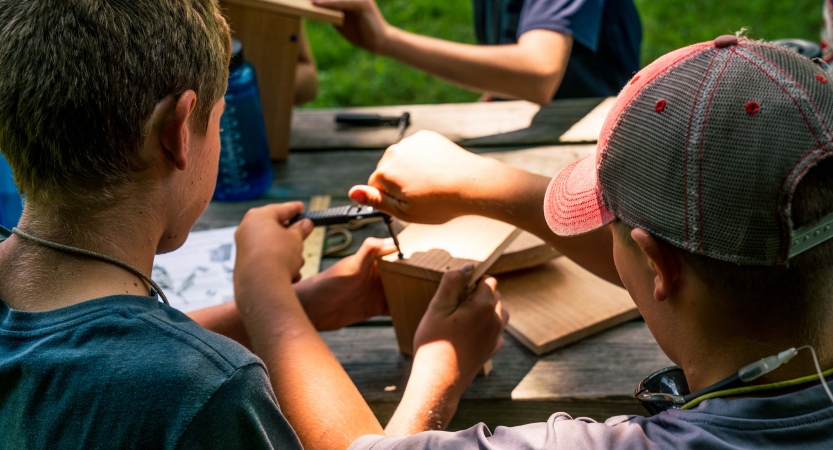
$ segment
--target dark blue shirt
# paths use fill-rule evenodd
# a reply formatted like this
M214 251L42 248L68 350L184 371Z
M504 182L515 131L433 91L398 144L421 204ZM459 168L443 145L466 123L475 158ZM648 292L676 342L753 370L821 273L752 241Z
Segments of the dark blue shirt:
M301 449L299 441L280 411L264 366L260 360L237 343L206 330L178 311L159 303L155 297L121 295L102 298L50 311L37 313L17 311L0 302L0 449L97 449L101 448L142 449L208 448Z
M553 31L573 36L574 42L566 73L554 98L604 97L617 95L627 82L640 68L641 24L638 13L632 0L474 0L475 26L479 43L491 45L516 43L520 36L528 31L540 29Z

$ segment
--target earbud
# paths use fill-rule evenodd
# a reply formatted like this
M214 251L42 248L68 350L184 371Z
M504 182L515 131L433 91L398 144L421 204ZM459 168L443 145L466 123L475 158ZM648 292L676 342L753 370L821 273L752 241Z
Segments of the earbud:
M781 352L777 355L767 357L741 368L738 373L739 378L744 382L748 382L756 379L776 369L782 365L790 361L793 357L797 355L797 351L794 347Z

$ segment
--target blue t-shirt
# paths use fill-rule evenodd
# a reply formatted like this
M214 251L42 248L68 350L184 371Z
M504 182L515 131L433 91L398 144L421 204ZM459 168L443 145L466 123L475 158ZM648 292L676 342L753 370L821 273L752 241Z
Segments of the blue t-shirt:
M300 442L280 411L263 363L246 349L231 340L206 330L178 311L159 303L156 297L119 295L97 299L46 312L25 312L13 310L0 300L0 448L5 449L175 449L179 448L230 449L301 449Z
M478 39L482 45L515 44L520 36L528 31L540 29L553 31L573 36L574 42L566 73L554 98L604 97L617 95L627 82L640 68L641 24L638 13L632 0L474 0L475 24Z

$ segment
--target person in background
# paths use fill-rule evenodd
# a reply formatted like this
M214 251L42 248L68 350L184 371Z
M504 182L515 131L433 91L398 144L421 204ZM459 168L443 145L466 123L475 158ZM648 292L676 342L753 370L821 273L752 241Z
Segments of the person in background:
M616 95L640 66L641 23L633 0L474 0L475 26L481 46L456 43L410 33L387 23L374 0L313 0L314 5L345 11L345 22L338 30L353 44L375 53L399 60L416 68L466 88L483 93L486 98L521 99L541 104L549 103L553 98L603 97Z
M302 21L298 44L299 52L298 64L296 68L295 90L294 105L299 106L314 100L317 96L318 90L318 77L315 59L307 36L305 23Z

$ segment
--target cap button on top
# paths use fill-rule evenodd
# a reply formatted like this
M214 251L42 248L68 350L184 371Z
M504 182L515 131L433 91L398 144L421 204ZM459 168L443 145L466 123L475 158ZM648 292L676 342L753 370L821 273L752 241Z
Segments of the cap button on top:
M731 46L738 45L738 37L731 35L725 35L719 37L714 41L714 45L718 48L725 48Z

